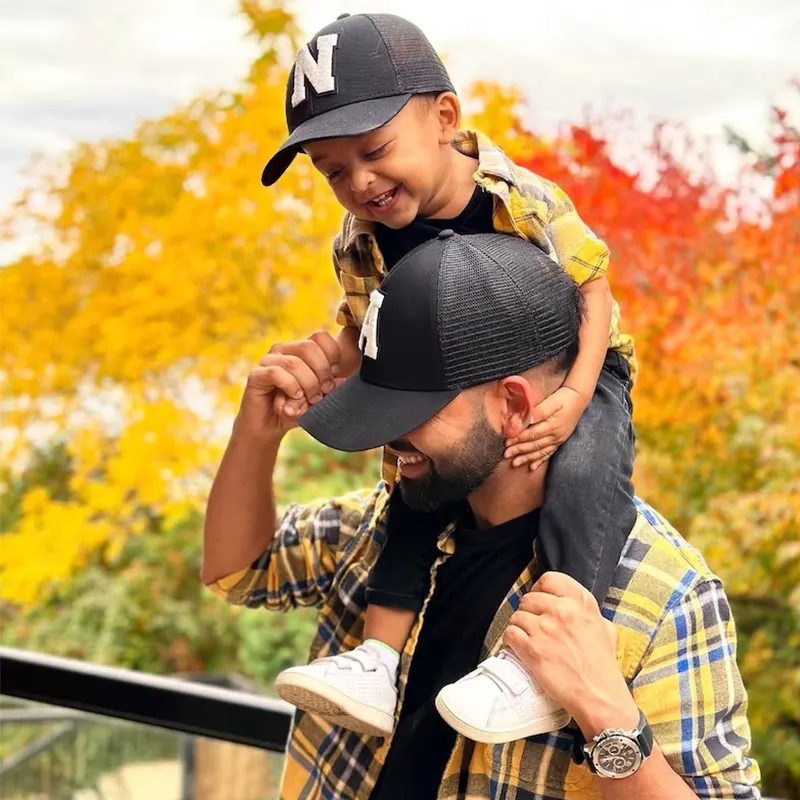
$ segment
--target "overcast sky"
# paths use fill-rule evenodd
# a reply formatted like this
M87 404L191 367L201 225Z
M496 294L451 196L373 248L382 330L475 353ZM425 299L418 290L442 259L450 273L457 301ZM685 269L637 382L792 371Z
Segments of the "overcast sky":
M786 87L790 77L800 76L800 1L789 0L671 0L667 4L650 0L561 0L547 3L534 0L491 0L483 5L493 13L463 13L468 4L436 3L431 0L297 0L293 5L309 35L343 11L389 11L402 14L419 24L447 59L457 87L481 76L519 85L527 94L534 117L543 128L581 116L584 107L633 109L641 120L664 117L684 121L701 133L714 133L727 123L747 133L762 131L770 104L794 96ZM200 90L231 86L244 75L254 47L243 38L244 22L237 16L235 0L0 0L0 207L11 200L21 185L18 172L33 152L55 152L77 140L128 133L140 118L161 115Z

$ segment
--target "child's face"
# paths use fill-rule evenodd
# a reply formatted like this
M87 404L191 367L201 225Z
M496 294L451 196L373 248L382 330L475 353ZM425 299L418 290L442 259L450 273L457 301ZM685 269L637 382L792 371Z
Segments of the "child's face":
M448 93L435 98L413 98L399 114L385 126L364 135L309 142L304 148L317 169L326 177L340 204L357 218L381 223L396 229L406 226L417 216L434 216L438 208L447 202L446 189L452 162L450 144L457 131L460 120L460 109L456 96Z

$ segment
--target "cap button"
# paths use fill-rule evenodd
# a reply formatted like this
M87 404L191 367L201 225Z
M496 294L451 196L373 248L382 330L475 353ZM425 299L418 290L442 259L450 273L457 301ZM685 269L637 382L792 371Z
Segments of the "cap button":
M446 239L450 238L454 235L454 231L451 229L446 229L439 232L438 237L440 239Z
M343 13L336 17L338 18L335 19L340 20L348 17L351 15L348 13Z

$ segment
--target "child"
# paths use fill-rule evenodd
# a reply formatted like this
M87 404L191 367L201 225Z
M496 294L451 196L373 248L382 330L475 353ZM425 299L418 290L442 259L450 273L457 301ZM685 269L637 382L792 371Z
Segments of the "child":
M348 212L334 246L334 265L346 296L339 312L340 378L354 373L360 365L360 333L372 292L403 255L447 228L463 234L497 231L526 238L548 253L581 285L587 313L581 328L579 357L563 386L543 402L526 434L507 444L506 457L534 469L552 456L536 551L538 572L557 568L581 582L601 604L636 516L632 486L633 439L629 393L635 368L632 340L619 332L619 316L606 279L608 251L579 218L568 198L558 187L517 166L481 134L459 131L460 105L442 62L418 27L394 15L343 15L321 31L299 53L288 83L286 109L290 137L266 165L261 181L268 186L276 182L298 153L306 152ZM427 595L438 536L446 525L447 508L426 515L406 507L399 492L392 492L386 524L386 542L369 581L364 642L352 651L284 671L275 683L280 696L302 709L359 732L388 736L394 729L399 659ZM436 708L458 732L479 741L506 742L560 728L569 718L541 689L513 655L506 651L440 692ZM383 474L390 490L397 481L397 464L386 449ZM513 724L496 722L511 697L521 710ZM470 703L479 692L487 702ZM290 400L284 412L293 413Z

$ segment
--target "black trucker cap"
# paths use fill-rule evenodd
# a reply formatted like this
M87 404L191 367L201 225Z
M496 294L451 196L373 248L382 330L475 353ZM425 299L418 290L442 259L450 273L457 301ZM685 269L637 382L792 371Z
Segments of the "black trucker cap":
M396 116L414 95L435 92L455 91L443 63L421 30L403 18L389 14L357 14L342 16L318 32L299 52L289 77L286 98L286 118L290 136L268 162L262 173L262 183L266 186L274 185L306 143L314 140L363 134L383 126Z
M577 341L580 322L579 288L575 281L535 245L514 236L493 233L459 236L448 230L404 256L372 294L359 341L362 352L361 370L300 416L299 425L321 443L343 451L367 450L390 443L417 428L443 408L466 388L521 373L557 356Z

